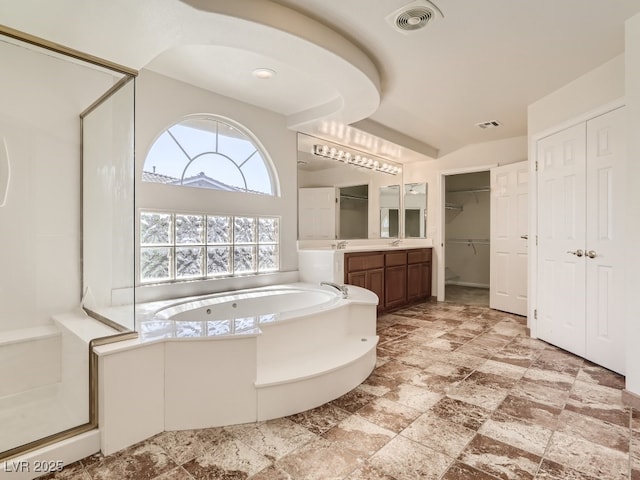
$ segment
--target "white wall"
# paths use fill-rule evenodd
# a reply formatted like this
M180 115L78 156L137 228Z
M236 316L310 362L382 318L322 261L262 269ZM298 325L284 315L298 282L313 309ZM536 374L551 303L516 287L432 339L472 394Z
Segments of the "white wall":
M297 271L297 192L296 133L286 128L285 118L281 115L194 87L144 69L138 77L136 91L136 185L138 189L138 206L143 209L154 208L177 211L209 213L274 215L281 216L280 231L280 258L282 271ZM265 148L275 165L279 179L281 193L280 197L244 194L197 188L178 187L140 181L145 158L154 141L164 130L188 115L209 113L223 116L238 122L252 132ZM222 289L252 287L252 281L259 282L257 278L248 276L241 279L217 280L207 281L211 290L223 285ZM145 287L137 294L137 299L144 299L143 291L151 288Z
M530 138L534 134L555 126L563 122L600 107L605 104L622 97L625 93L625 59L623 53L600 66L532 104L528 108L528 133Z
M427 219L427 237L434 240L433 276L432 281L434 296L438 279L438 267L442 257L442 250L440 246L440 225L443 213L443 207L441 199L441 187L438 179L443 172L453 173L476 169L480 167L497 164L504 165L527 159L527 137L521 136L502 140L472 144L432 161L420 162L415 162L404 166L403 177L404 183L428 182Z
M627 340L626 351L627 360L626 365L626 390L640 396L640 349L638 345L640 338L640 304L637 298L640 291L640 256L637 252L638 242L640 238L640 216L637 209L640 204L640 190L637 183L640 178L640 13L627 21L626 26L626 50L625 54L626 68L626 97L628 117L628 150L627 181L627 217L627 261L626 290L625 295L627 303L625 308L626 316L626 336Z
M52 54L43 55L26 48L0 42L0 57L2 61L2 87L0 91L0 138L4 138L9 156L11 175L6 204L0 208L1 241L0 256L0 330L19 328L49 323L53 314L70 311L79 305L81 293L80 260L80 129L79 114L115 83L113 76L78 64L57 58Z

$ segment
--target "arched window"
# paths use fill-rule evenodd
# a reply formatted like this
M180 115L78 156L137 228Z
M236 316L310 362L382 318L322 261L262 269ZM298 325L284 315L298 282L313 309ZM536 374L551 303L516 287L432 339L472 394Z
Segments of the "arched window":
M266 152L255 137L243 127L228 119L213 115L198 115L189 117L175 124L166 130L156 139L145 160L142 177L143 181L173 185L262 194L275 196L279 194L277 175Z

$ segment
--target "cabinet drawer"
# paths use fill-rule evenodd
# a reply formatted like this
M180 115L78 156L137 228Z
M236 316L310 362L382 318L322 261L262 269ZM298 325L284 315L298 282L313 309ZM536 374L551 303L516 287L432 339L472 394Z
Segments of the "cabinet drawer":
M408 250L408 262L409 264L429 262L431 261L432 251L429 247L425 249Z
M345 263L346 271L349 272L380 268L384 267L384 255L381 253L376 253L374 254L367 254L363 255L357 254L349 254L345 256Z
M385 266L395 266L406 265L407 261L407 251L400 251L402 252L397 252L385 253Z

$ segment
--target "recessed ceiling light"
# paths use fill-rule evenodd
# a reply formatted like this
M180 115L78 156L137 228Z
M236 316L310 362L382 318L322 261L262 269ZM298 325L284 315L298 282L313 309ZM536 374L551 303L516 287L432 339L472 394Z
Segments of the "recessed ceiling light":
M252 72L255 77L261 79L269 79L276 75L276 71L268 68L257 68Z

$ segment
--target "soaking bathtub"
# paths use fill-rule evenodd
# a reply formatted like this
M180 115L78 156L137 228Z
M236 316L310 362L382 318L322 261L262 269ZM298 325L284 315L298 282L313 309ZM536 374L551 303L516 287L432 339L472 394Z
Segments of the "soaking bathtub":
M201 428L259 421L282 417L317 407L350 391L369 376L376 363L376 308L378 300L375 293L350 285L348 299L331 287L294 283L140 305L139 339L96 348L101 378L107 379L101 387L100 412L118 412L118 418L101 418L101 434L112 439L103 441L103 452L115 451L161 431ZM149 425L136 438L130 425L148 420ZM123 396L137 400L122 402ZM132 367L137 370L144 374L132 374ZM123 403L120 409L109 405Z

